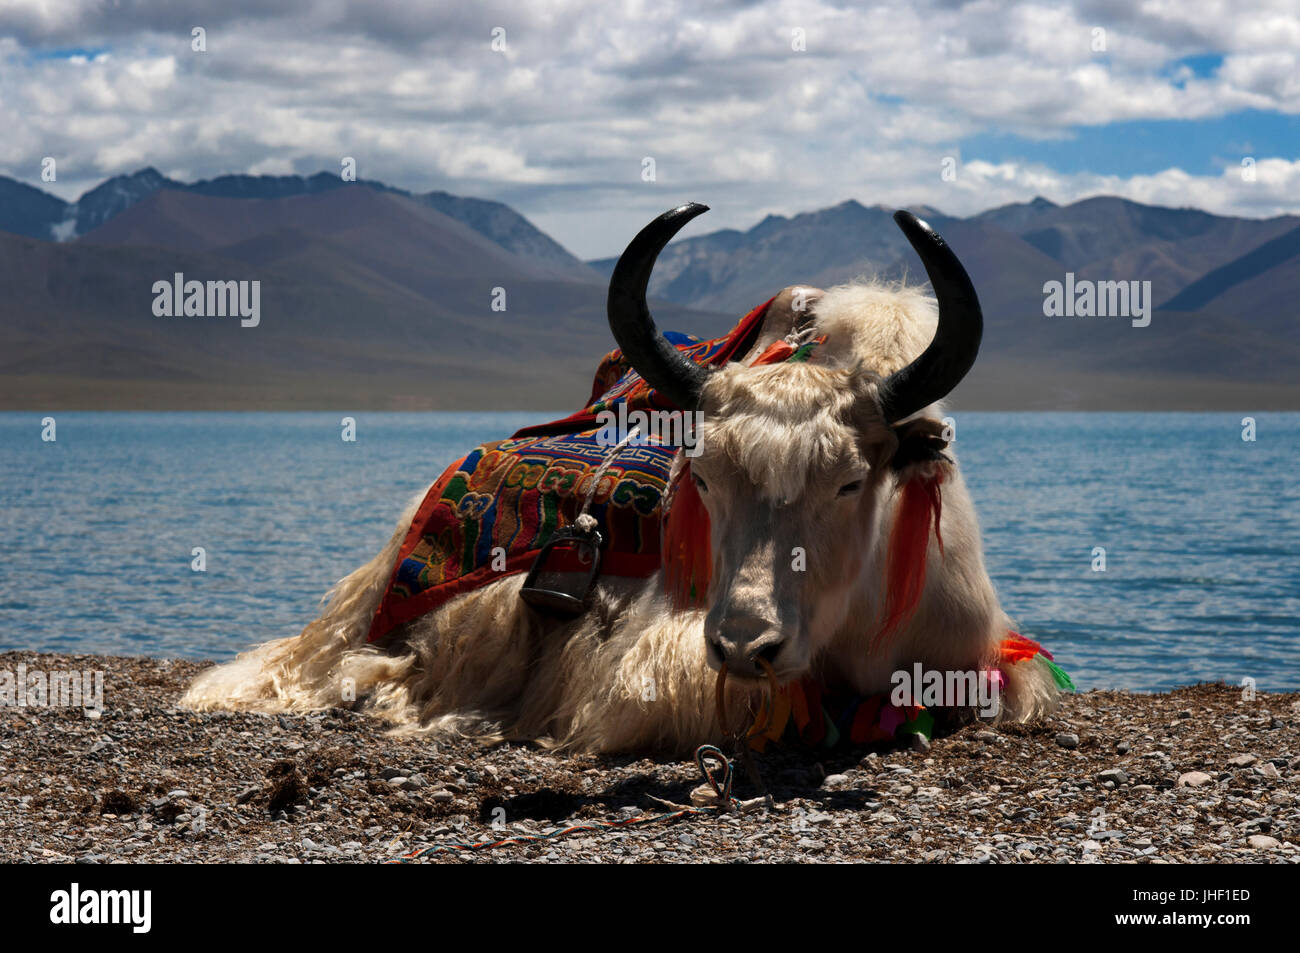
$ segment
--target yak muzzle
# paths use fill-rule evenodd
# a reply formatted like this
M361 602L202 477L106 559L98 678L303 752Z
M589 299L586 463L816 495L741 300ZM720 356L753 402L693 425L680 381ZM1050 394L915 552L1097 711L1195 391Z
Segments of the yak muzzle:
M764 662L779 672L781 668L780 659L787 640L779 625L753 613L739 612L726 614L716 625L706 619L705 632L709 665L716 670L725 662L729 674L743 678L766 678Z

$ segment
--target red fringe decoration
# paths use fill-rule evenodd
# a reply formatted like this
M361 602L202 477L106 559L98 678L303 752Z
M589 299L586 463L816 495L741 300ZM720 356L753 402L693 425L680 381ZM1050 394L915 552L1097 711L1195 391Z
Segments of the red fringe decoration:
M777 340L768 346L753 362L753 366L763 365L783 362L789 358L796 350L793 346L783 340Z
M914 613L923 592L926 574L926 558L932 525L942 553L943 544L940 530L942 473L937 473L932 477L915 476L903 488L901 501L898 505L889 541L885 622L873 641L873 648L877 647Z
M665 588L672 598L674 609L681 610L696 607L703 607L706 603L711 574L711 542L709 517L691 474L690 464L687 460L674 485L668 516L664 526L661 549L665 578Z
M1008 637L1000 643L1000 656L1002 662L1013 664L1030 659L1039 654L1045 656L1049 661L1053 661L1054 657L1038 643L1013 631L1008 630Z

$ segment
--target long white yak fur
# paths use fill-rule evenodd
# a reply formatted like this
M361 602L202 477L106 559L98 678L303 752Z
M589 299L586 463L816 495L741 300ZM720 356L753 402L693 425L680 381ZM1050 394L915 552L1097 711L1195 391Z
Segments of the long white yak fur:
M751 682L728 681L728 726L719 725L714 702L715 674L706 661L703 610L675 611L666 597L660 573L645 580L603 577L592 594L590 611L568 623L542 619L519 598L523 575L512 575L462 595L402 627L379 649L365 639L422 494L407 505L389 542L374 559L334 585L323 613L298 635L266 643L199 674L180 703L196 710L223 708L269 712L303 712L340 706L364 709L403 731L499 740L529 740L567 751L683 753L744 726L752 717L766 689ZM925 587L915 612L875 651L869 648L883 618L886 553L899 493L892 479L874 479L862 505L873 514L854 555L862 567L861 583L835 610L844 621L818 648L809 671L832 674L863 693L890 690L892 674L919 661L928 669L974 671L1001 666L1007 680L1000 699L999 720L1029 721L1053 709L1060 695L1050 671L1036 660L1000 666L999 645L1013 624L1002 611L986 571L975 510L956 466L942 484L941 549L929 546ZM709 386L734 401L745 399L747 380L783 375L782 390L791 389L792 412L815 416L844 397L846 366L858 365L885 376L915 358L931 340L937 320L936 302L918 290L869 283L843 286L816 294L812 308L813 331L826 337L816 363L727 368ZM800 464L777 438L749 425L744 437L768 442L769 465ZM774 304L764 332L779 338L798 317L788 312L789 289ZM721 444L730 422L724 417L711 423ZM943 416L937 404L923 413Z

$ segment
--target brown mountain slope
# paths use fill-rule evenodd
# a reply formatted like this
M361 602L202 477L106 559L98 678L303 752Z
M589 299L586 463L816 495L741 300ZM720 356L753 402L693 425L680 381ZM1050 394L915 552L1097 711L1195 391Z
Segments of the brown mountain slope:
M450 408L573 407L585 400L596 363L613 345L604 317L604 288L597 284L557 280L542 268L493 244L449 217L403 198L365 190L343 190L279 200L227 200L159 191L81 241L61 245L0 234L0 285L9 291L0 309L0 406L43 408L82 407L446 407ZM261 323L245 329L237 317L161 317L153 315L153 285L180 271L189 279L260 281ZM659 309L667 325L720 334L735 317L693 313L668 305ZM495 288L504 289L505 310L493 310Z

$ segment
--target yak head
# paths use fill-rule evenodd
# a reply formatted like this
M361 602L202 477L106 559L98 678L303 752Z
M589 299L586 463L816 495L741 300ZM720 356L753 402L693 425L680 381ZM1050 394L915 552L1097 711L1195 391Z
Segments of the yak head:
M767 668L782 682L803 676L836 633L855 620L866 630L889 615L886 605L871 606L876 618L850 619L866 595L884 593L880 516L897 488L939 456L941 423L916 415L951 391L975 362L982 331L980 307L967 273L942 239L912 214L899 211L894 218L926 267L939 306L933 338L914 347L915 359L899 361L896 354L864 359L861 346L826 347L831 359L788 359L801 343L846 333L829 321L818 324L819 305L831 299L815 289L789 289L772 302L760 336L748 357L716 369L693 363L657 331L644 297L655 258L673 234L706 207L692 204L669 211L646 227L623 253L611 279L608 304L611 327L624 355L650 385L679 407L700 412L696 454L686 462L689 495L696 495L707 514L711 550L704 630L709 663L739 677L760 677Z

